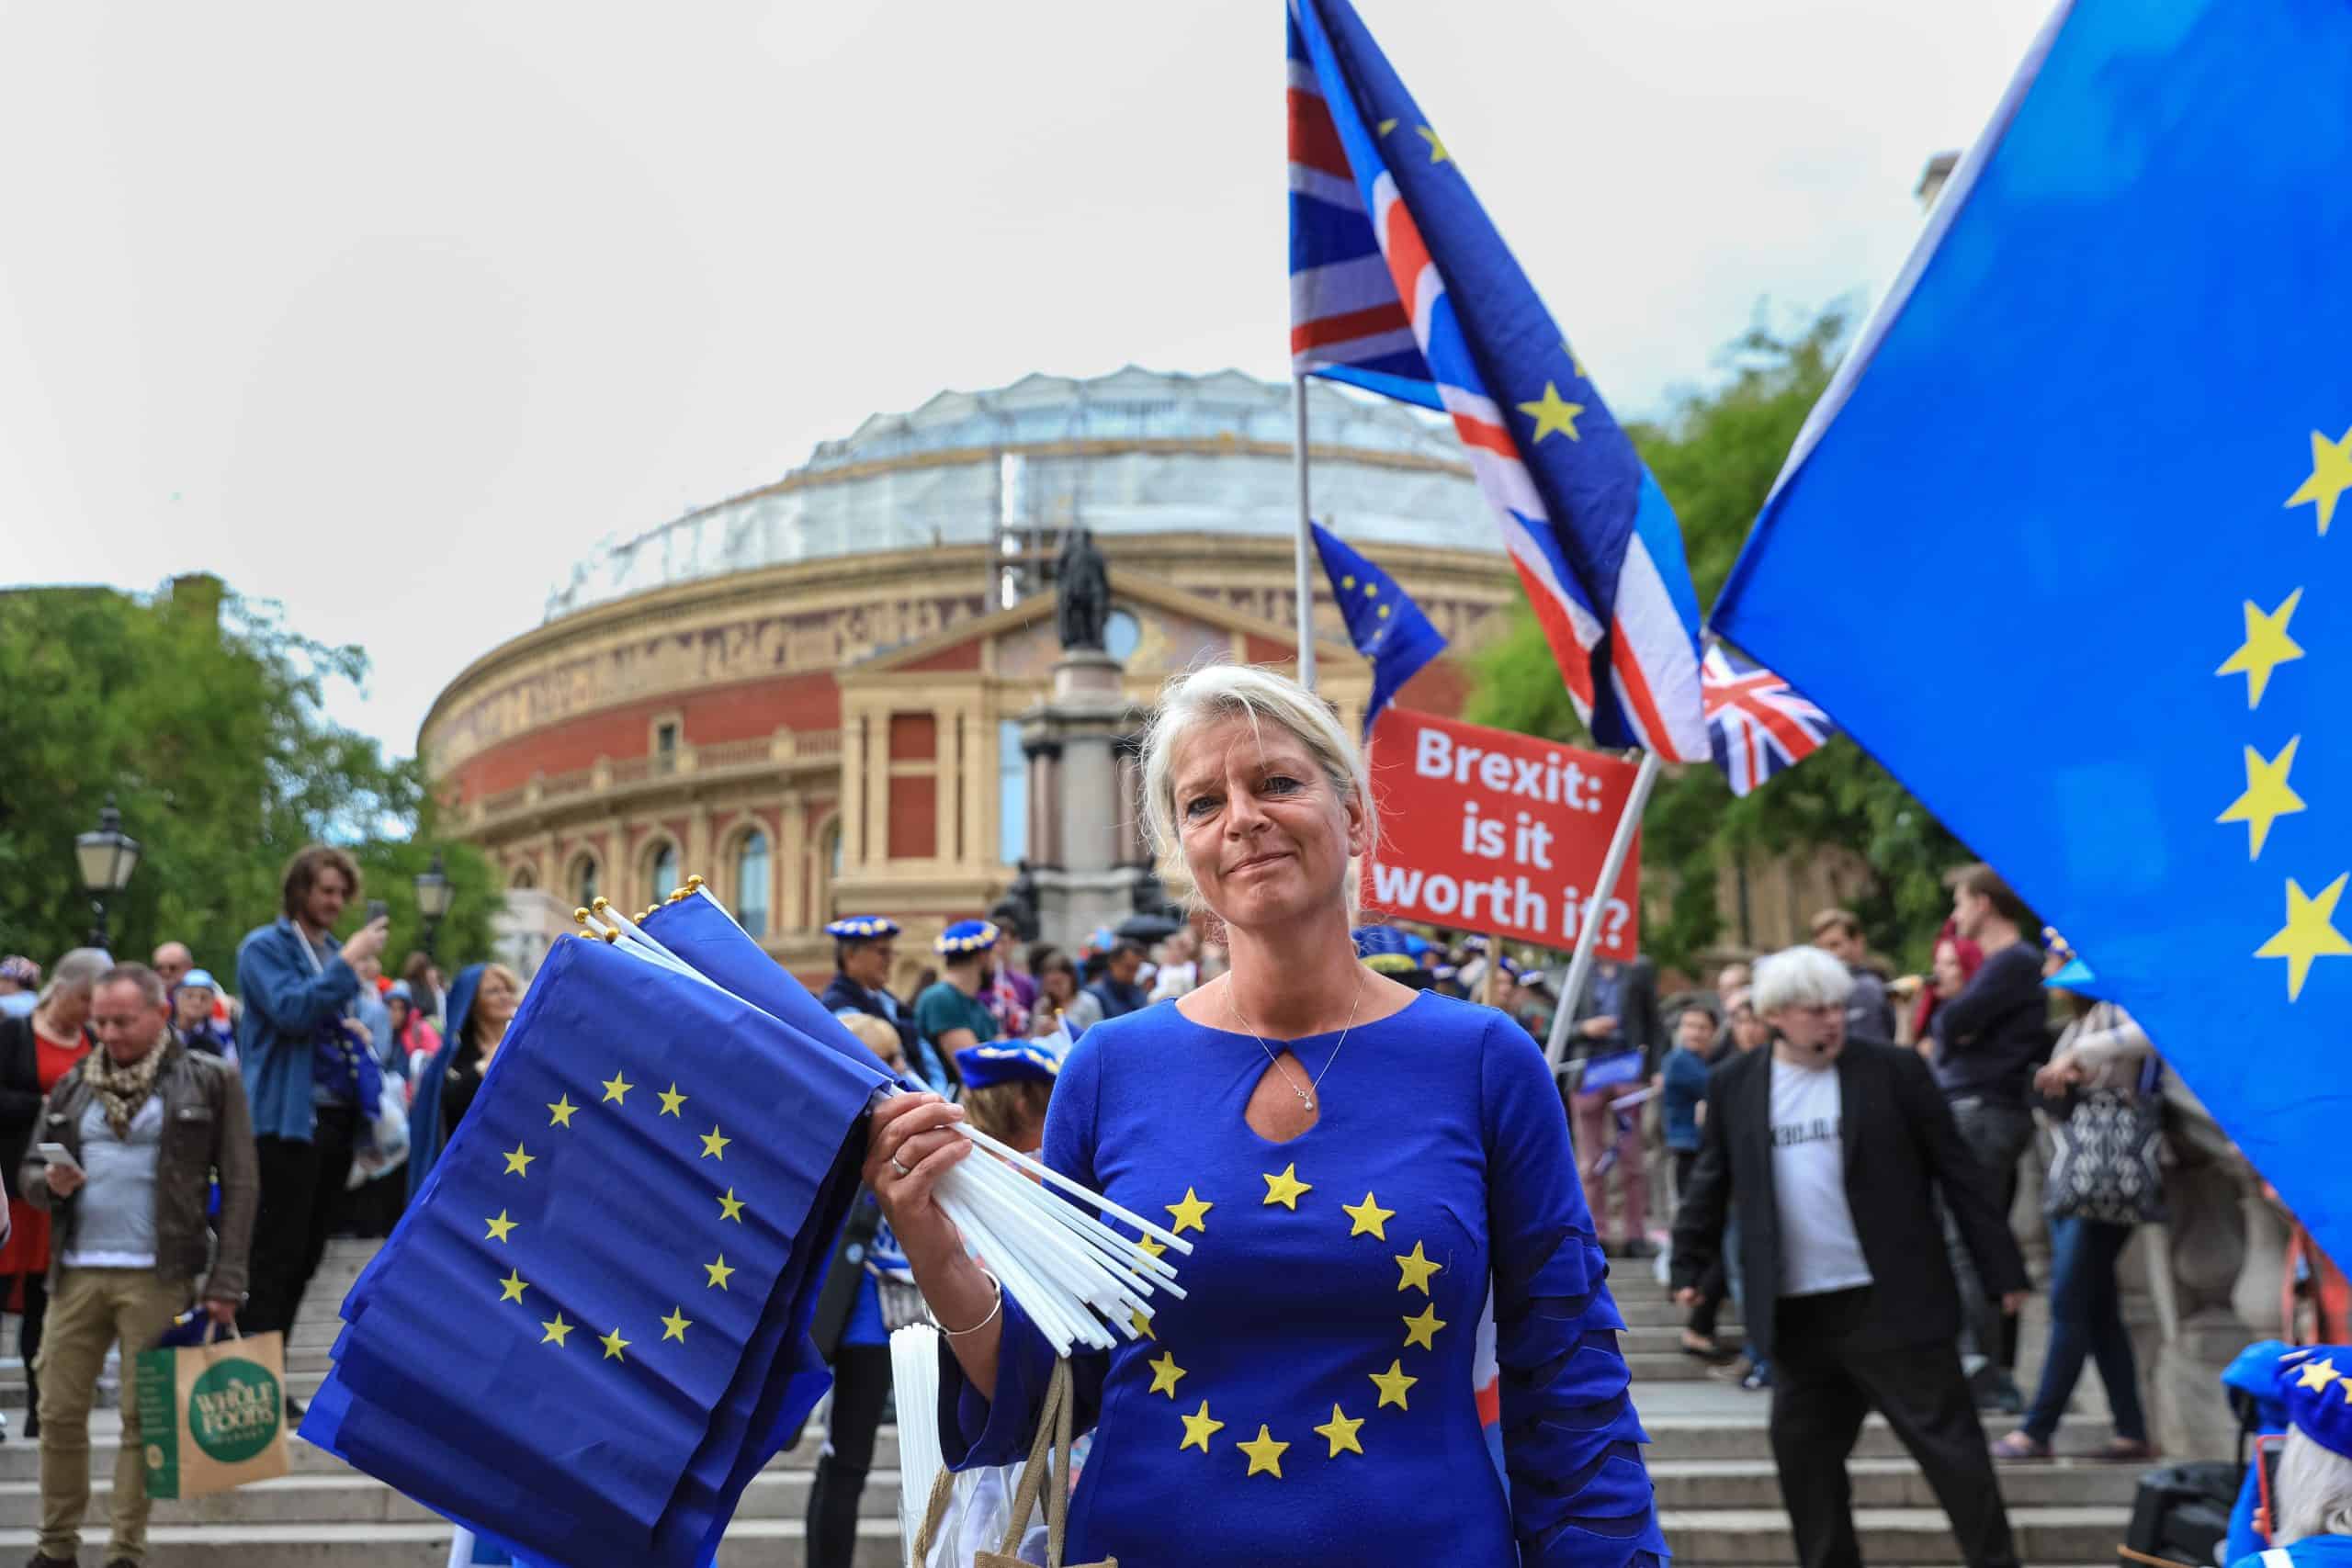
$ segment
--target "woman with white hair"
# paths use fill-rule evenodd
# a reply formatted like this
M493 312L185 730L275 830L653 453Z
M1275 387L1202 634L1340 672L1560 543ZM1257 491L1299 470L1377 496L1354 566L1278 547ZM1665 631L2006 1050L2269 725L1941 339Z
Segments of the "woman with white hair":
M2268 1482L2256 1528L2272 1543L2269 1550L2241 1559L2236 1568L2342 1568L2352 1563L2352 1346L2319 1346L2288 1349L2278 1361L2278 1397L2286 1406L2290 1426L2274 1478Z
M58 960L28 1016L0 1018L0 1182L5 1182L9 1226L5 1243L0 1243L0 1300L11 1292L15 1280L22 1280L23 1306L19 1330L19 1349L29 1392L25 1436L39 1437L39 1390L35 1361L42 1342L46 1316L51 1232L50 1213L23 1201L17 1176L31 1145L43 1097L96 1043L88 1025L96 982L113 964L105 950L86 947L71 950Z
M1397 985L1359 964L1352 941L1357 867L1377 842L1377 815L1361 755L1328 706L1286 678L1249 667L1212 666L1170 683L1144 742L1141 807L1164 880L1227 927L1230 971L1173 1002L1095 1025L1066 1058L1047 1118L1043 1157L1130 1210L1168 1214L1196 1248L1182 1264L1184 1298L1161 1303L1131 1343L1071 1359L1079 1425L1097 1433L1068 1518L1070 1562L1114 1556L1126 1568L1202 1563L1441 1562L1464 1565L1656 1563L1664 1554L1605 1277L1551 1076L1526 1033L1497 1011ZM1056 1359L1046 1340L965 1247L934 1199L936 1179L970 1146L949 1128L960 1109L923 1095L891 1100L876 1111L865 1170L944 1334L940 1436L951 1466L1006 1463L1027 1452ZM1476 1326L1492 1284L1509 1496L1484 1448L1472 1382Z

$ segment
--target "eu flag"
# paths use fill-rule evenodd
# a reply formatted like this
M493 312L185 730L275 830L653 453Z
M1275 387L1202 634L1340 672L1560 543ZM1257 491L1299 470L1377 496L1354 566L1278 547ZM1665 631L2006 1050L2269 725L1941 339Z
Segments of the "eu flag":
M2344 1021L2352 1011L2352 527L2330 536L2352 477L2351 164L2352 10L2337 0L2080 0L2060 9L1947 190L1917 252L1802 435L1715 611L1721 629L1802 686L2056 925L2329 1252L2352 1258L2352 1185L2343 1181ZM1924 623L1856 590L1871 582L1930 583Z
M1405 684L1445 648L1446 640L1420 608L1385 571L1321 525L1312 525L1316 547L1355 650L1372 663L1374 682L1363 716L1363 732L1368 739L1374 723Z
M828 1250L855 1182L859 1118L885 1075L716 986L590 941L558 942L498 1050L479 1097L401 1224L347 1302L333 1374L304 1423L304 1435L533 1563L565 1568L616 1561L680 1565L708 1562L742 1488L807 1409L811 1365L800 1331L808 1276Z

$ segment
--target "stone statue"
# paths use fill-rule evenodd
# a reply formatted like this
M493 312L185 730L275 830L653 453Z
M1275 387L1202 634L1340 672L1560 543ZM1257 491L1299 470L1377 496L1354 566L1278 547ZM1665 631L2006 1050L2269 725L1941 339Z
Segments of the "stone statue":
M1066 532L1056 567L1057 625L1060 645L1068 651L1104 651L1104 630L1111 605L1105 561L1093 541L1090 530L1079 525Z

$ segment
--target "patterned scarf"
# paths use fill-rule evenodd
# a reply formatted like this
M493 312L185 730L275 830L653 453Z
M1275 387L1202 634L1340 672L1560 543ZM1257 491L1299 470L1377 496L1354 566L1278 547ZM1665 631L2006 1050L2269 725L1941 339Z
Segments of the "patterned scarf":
M171 1044L169 1035L160 1035L153 1048L135 1062L119 1065L104 1046L91 1053L82 1064L85 1079L90 1086L116 1138L127 1142L132 1119L154 1091L154 1084Z

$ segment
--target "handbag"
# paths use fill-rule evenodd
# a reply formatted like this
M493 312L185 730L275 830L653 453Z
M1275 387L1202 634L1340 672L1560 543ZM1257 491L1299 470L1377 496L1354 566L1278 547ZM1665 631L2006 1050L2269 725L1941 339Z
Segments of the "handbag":
M1039 1414L1036 1436L1011 1501L1000 1550L975 1551L972 1568L1027 1568L1026 1560L1017 1554L1032 1513L1042 1499L1046 1524L1046 1568L1118 1568L1115 1557L1087 1564L1065 1564L1066 1520L1069 1492L1075 1400L1069 1360L1057 1360ZM915 1540L911 1562L926 1563L945 1514L955 1477L943 1469L933 1487L930 1506Z
M2165 1219L2162 1167L2163 1105L2154 1089L2162 1068L2153 1053L2145 1062L2139 1083L2132 1089L2100 1089L2083 1091L2055 1131L2056 1151L2045 1188L2045 1211L2054 1217L2076 1217L2130 1226Z
M127 1393L140 1414L146 1455L146 1485L149 1497L175 1501L204 1496L288 1474L289 1460L284 1427L283 1335L274 1332L244 1337L218 1340L220 1325L209 1323L197 1344L166 1344L135 1353L135 1388Z

